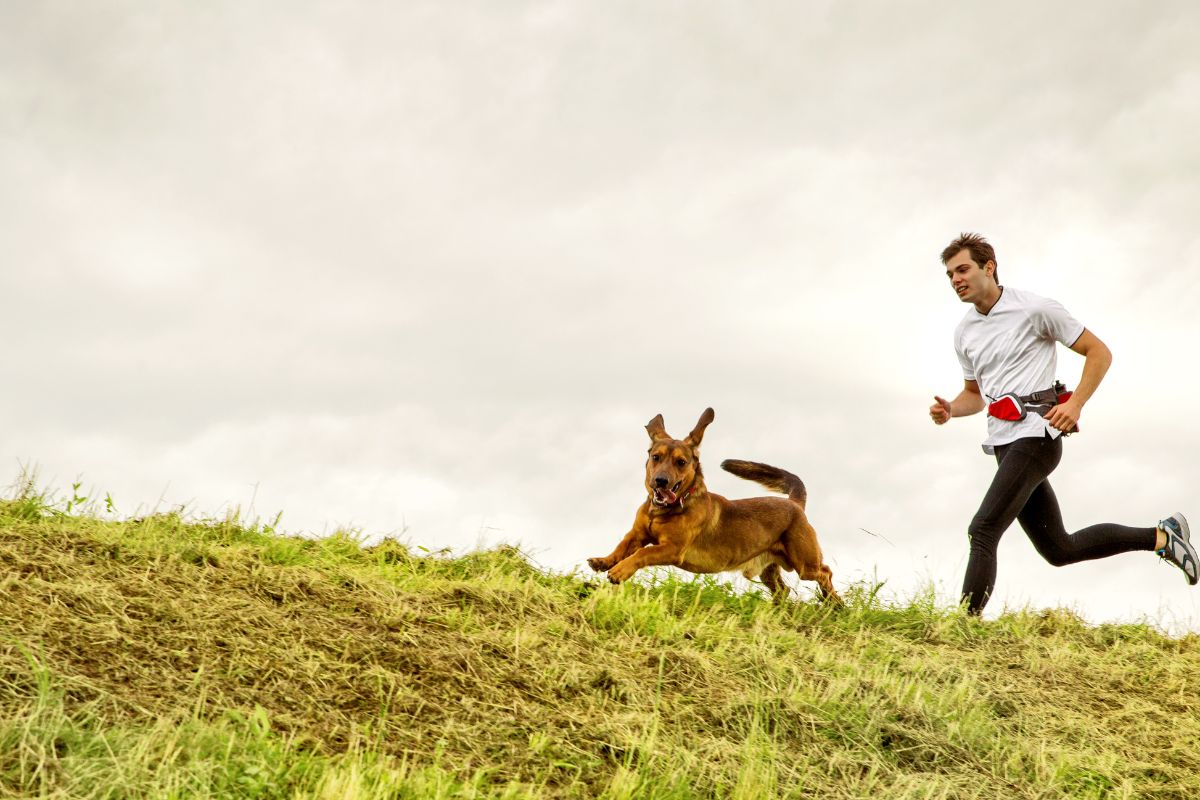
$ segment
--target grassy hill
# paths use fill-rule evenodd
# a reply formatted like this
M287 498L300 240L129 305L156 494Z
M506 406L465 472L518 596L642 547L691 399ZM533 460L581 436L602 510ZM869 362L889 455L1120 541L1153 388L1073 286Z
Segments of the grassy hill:
M288 537L234 520L195 522L170 514L117 522L64 512L28 488L0 503L0 795L57 797L444 798L602 797L607 798L1192 798L1200 791L1200 637L1169 638L1143 625L1088 625L1066 612L1016 613L985 623L928 602L890 608L862 589L846 591L850 607L836 612L806 601L776 609L764 597L665 570L646 583L615 588L594 579L544 573L510 547L450 559L387 541L367 548L347 534L317 540Z

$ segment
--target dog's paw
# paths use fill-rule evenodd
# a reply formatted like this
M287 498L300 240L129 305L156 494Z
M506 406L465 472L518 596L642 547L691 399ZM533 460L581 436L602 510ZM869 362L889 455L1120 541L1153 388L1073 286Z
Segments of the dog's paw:
M608 559L599 557L595 558L589 558L587 561L588 566L594 571L599 572L604 572L611 568L612 565Z
M622 562L611 568L607 574L607 578L611 584L619 584L630 578L637 568L631 568L626 562Z

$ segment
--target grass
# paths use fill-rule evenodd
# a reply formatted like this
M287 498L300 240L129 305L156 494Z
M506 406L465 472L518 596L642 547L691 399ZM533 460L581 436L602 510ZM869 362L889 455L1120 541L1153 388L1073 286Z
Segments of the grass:
M321 540L281 536L264 525L161 514L126 520L104 519L75 503L70 512L26 484L0 504L0 795L52 798L787 798L1184 798L1200 791L1193 743L1200 741L1200 637L1172 638L1146 625L1090 625L1065 611L1019 611L985 623L923 597L901 604L884 603L866 587L850 587L841 612L805 601L775 608L764 595L666 570L617 589L585 576L547 574L510 546L454 558L420 552L391 539L369 547L344 532Z

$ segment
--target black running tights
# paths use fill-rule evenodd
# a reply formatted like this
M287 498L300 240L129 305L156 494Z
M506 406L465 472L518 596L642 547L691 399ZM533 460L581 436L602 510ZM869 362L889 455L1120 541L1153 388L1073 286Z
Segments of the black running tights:
M962 597L972 615L981 613L994 588L997 571L996 553L1000 538L1016 519L1039 553L1051 564L1059 566L1136 550L1153 550L1156 538L1156 527L1136 528L1107 523L1090 526L1070 535L1066 532L1057 500L1047 478L1059 463L1062 453L1062 438L1024 438L995 448L998 469L979 509L969 525L970 553L963 584Z

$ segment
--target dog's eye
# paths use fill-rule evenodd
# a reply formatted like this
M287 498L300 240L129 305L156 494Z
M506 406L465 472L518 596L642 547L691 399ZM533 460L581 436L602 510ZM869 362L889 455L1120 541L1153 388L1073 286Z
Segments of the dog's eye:
M683 459L677 459L676 462L677 467L682 468L686 466L687 465L687 461Z
M655 454L651 456L651 461L654 463L658 463L661 459L660 455Z

